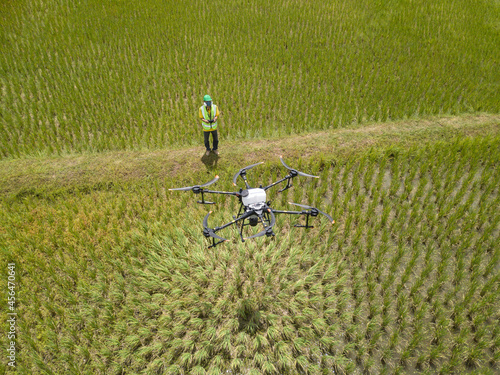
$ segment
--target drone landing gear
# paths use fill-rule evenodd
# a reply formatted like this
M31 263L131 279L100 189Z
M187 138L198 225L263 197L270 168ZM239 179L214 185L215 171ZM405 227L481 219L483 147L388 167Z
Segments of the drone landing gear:
M202 204L215 204L215 202L206 201L202 200L203 201L197 201L197 203Z
M215 238L212 237L212 245L208 246L208 249L212 248L223 242L227 241L225 240L220 240L216 242Z
M309 224L309 217L316 217L320 213L328 217L333 225L334 221L328 214L327 214L321 211L316 208L310 206L302 205L290 202L288 203L299 206L308 209L308 211L291 211L273 210L272 212L275 214L286 214L305 215L306 217L306 224L304 225L297 224L293 226L295 227L299 227L307 229L314 228L314 226L310 225Z
M195 194L201 194L201 200L198 200L197 203L202 204L215 204L215 202L207 201L204 200L204 190L202 189L197 190L199 191L193 190Z
M297 224L293 226L295 227L299 227L307 229L311 228L315 228L313 227L315 226L309 225L309 216L312 214L310 213L305 213L306 217L306 225L301 225ZM318 214L314 215L312 216L318 216L316 215Z
M277 191L280 193L294 186L293 185L293 184L290 183L290 179L287 180L287 185L283 188Z

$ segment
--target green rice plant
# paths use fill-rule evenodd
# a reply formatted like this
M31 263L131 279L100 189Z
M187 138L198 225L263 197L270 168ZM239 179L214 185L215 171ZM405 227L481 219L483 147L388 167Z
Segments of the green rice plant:
M429 146L414 159L398 154L392 162L399 162L404 184L416 168L412 186L417 190L423 175L428 179L421 200L402 201L404 190L398 189L391 201L371 198L365 190L366 173L358 193L349 200L351 222L348 231L314 228L304 235L296 235L283 219L284 232L272 239L257 239L243 243L229 242L209 250L198 226L207 209L193 204L192 200L162 195L161 191L170 181L150 181L83 192L62 191L54 197L42 194L0 201L0 240L9 247L0 254L13 254L22 268L22 284L32 288L22 298L23 344L25 373L38 373L47 368L54 373L89 372L163 372L172 373L236 371L295 373L297 357L310 373L340 371L390 373L405 371L463 373L478 371L494 372L499 332L496 324L498 292L496 274L498 231L487 228L497 226L495 206L497 193L490 182L473 184L461 200L456 199L467 177L461 178L458 165L470 165L462 160L492 140L477 138L464 145L464 152L443 144ZM449 210L447 218L432 211L436 186L422 165L432 165L442 152L441 173L455 161L448 187L456 189L441 195L448 200L441 208ZM484 156L484 163L475 165L477 179L499 154L493 146ZM378 170L372 181L373 186L380 175L387 176L380 159L366 159L364 168ZM337 185L331 169L327 196L337 187L341 200L353 181L349 176L346 186ZM231 205L220 200L217 220L223 221ZM304 191L306 200L320 185L310 185ZM464 217L456 214L459 205L469 204ZM386 225L379 226L384 209L388 212ZM328 213L333 205L326 199L323 206ZM184 207L191 209L184 215L174 214ZM61 354L49 356L47 350L57 350ZM373 225L366 217L376 215ZM417 224L410 219L415 211ZM483 178L495 178L489 172ZM384 186L391 181L384 176Z

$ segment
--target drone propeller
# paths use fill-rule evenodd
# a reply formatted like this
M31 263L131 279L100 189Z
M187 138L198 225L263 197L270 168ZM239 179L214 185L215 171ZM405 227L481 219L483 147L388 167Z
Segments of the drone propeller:
M200 191L202 189L200 188L206 187L218 181L219 177L217 174L214 179L204 184L200 185L196 185L188 187L174 188L168 189L171 191L186 191L193 190L195 193Z
M214 230L208 227L208 218L212 211L210 211L205 217L203 221L203 226L204 228L203 233L205 237L210 237L218 239L222 242L227 240L215 234Z
M284 167L288 169L291 173L292 177L295 177L295 175L298 175L306 177L319 178L319 176L310 175L292 168L285 163L282 156L280 156L281 163L282 163Z
M266 235L269 237L274 235L272 229L276 222L275 216L271 209L267 209L270 215L271 219L269 226L265 226L263 231L249 237L245 238L245 240L260 237ZM259 215L260 219L261 218L263 216Z
M318 213L320 213L327 217L331 223L332 224L336 223L335 222L335 221L331 216L324 212L314 207L306 205L299 204L291 202L287 202L290 204L301 207L306 209L311 210L310 215L313 216L313 217L318 215Z
M263 164L263 162L258 162L260 163L253 164L245 167L241 169L234 175L233 180L233 185L236 186L236 181L238 177L239 176L244 176L246 175L246 171L252 168L261 164Z

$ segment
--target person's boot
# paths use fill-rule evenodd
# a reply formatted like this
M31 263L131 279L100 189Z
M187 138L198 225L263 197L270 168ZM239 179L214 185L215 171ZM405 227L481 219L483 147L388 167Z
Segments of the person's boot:
M219 155L219 151L217 150L213 150L216 155Z
M211 151L209 150L207 150L205 154L207 156L209 156Z

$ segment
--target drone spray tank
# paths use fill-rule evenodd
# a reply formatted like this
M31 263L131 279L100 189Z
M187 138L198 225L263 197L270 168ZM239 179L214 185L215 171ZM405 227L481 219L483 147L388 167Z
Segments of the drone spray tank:
M251 188L240 191L242 204L248 209L246 211L253 210L257 213L249 217L249 222L251 226L256 226L259 221L258 215L262 215L263 211L266 206L266 202L267 196L265 190L261 188Z

